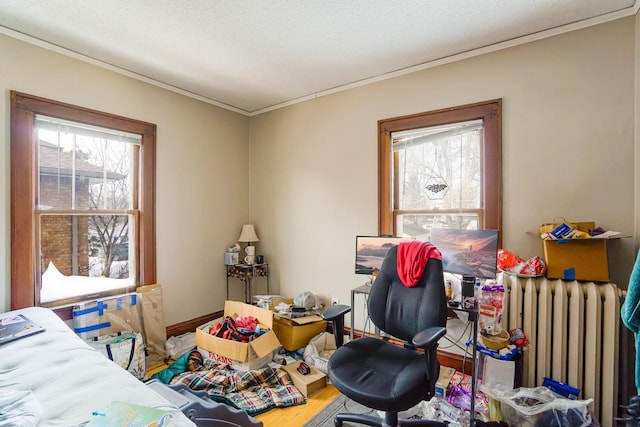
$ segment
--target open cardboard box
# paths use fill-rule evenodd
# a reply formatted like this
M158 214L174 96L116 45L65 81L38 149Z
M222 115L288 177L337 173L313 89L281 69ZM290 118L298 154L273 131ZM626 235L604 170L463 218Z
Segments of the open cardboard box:
M546 277L557 279L595 281L609 281L609 275L607 248L607 238L587 238L581 239L543 240L544 259L547 267ZM570 225L578 230L587 232L595 227L595 222L591 221L584 222L571 222ZM540 231L546 230L556 224L544 224L540 227Z
M280 345L280 343L273 329L273 312L240 302L234 301L225 301L224 317L216 319L198 327L196 330L196 344L200 350L204 350L235 361L247 363L249 367L253 361L268 359ZM261 326L268 330L266 333L248 343L244 343L225 339L213 336L208 333L211 328L221 323L226 316L251 316L256 318Z
M281 344L286 350L295 351L306 346L312 338L322 332L326 331L327 322L319 316L315 315L293 318L288 318L280 316L276 314L274 320L274 330Z

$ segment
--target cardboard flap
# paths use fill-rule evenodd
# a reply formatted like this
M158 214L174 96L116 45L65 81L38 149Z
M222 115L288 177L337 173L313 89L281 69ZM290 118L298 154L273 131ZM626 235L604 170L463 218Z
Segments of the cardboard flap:
M320 321L324 320L320 316L316 315L309 315L311 316L307 316L296 318L292 318L291 321L295 324L299 325L303 325Z
M265 356L276 348L280 346L280 343L274 331L271 330L264 334L258 339L251 341L249 344L259 358L261 358Z
M269 310L264 309L237 301L232 301L229 300L225 301L224 316L233 316L235 313L239 316L250 316L254 317L263 325L269 329L273 329L273 312Z
M161 285L159 284L153 284L151 285L144 285L137 288L136 291L139 293L141 293L153 291L159 289L161 289Z

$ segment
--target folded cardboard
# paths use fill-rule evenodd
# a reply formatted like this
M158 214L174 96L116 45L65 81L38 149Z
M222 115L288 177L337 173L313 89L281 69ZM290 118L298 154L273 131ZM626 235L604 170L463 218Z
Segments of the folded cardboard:
M286 365L282 367L290 376L294 384L306 398L307 397L320 390L326 386L326 375L323 373L312 367L310 373L306 375L301 374L297 369L301 362L297 360L295 363Z
M306 346L312 338L322 332L326 332L326 326L327 322L320 317L316 315L293 318L287 318L275 314L273 326L275 332L281 344L286 350L295 351Z
M246 362L267 357L281 345L273 329L273 312L264 309L240 302L234 301L225 301L224 316L229 316L233 317L242 316L251 316L257 319L260 325L268 331L259 337L254 339L248 343L244 343L217 337L209 334L209 330L222 322L224 317L212 321L200 326L196 330L196 345L200 348L207 351L238 362Z
M546 277L551 278L569 280L600 281L609 281L609 275L607 248L607 239L599 238L577 238L575 239L543 240L544 259L547 267ZM574 222L570 225L579 230L587 232L595 227L595 221ZM542 224L540 230L549 229L549 224Z
M456 371L454 368L443 366L441 364L440 369L439 377L436 383L435 390L435 396L444 399L447 397L447 390L450 382Z

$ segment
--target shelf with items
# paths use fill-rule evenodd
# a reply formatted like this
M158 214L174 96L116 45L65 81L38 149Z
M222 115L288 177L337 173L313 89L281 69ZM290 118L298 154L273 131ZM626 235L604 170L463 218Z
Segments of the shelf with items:
M227 275L226 279L227 287L227 301L229 298L229 278L237 279L244 282L245 286L245 303L251 304L252 295L252 291L251 289L255 278L266 278L266 293L269 294L269 266L267 263L259 264L252 264L240 263L233 265L227 265L226 268Z

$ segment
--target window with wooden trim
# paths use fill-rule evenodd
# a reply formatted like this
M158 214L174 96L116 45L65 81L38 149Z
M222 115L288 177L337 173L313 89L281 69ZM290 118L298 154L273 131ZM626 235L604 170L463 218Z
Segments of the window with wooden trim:
M11 92L11 209L12 213L11 250L11 309L32 306L58 307L81 301L130 291L142 284L153 284L155 278L155 125L16 92Z
M428 240L432 228L491 229L501 230L501 100L490 101L379 121L379 233L401 236L410 236Z

